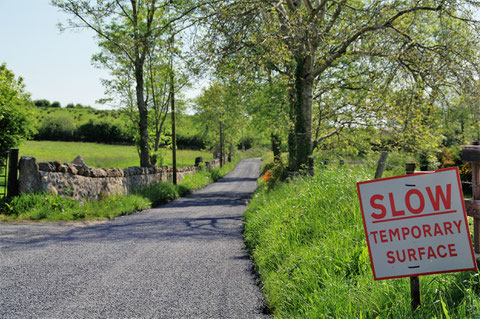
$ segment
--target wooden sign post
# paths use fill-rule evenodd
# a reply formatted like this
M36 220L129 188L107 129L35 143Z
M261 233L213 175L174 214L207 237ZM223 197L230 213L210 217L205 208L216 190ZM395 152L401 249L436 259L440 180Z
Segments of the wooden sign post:
M420 306L421 302L421 291L420 280L418 276L411 276L410 279L411 302L412 311L414 311ZM412 162L413 163L406 163L406 174L409 175L414 173L416 168L416 163Z

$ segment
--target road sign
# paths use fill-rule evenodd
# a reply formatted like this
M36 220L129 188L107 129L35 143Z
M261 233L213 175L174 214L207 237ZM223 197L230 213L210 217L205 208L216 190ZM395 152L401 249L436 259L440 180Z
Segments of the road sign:
M376 280L415 276L447 272L476 270L476 264L471 241L461 188L461 184L457 168L448 168L426 174L420 173L368 181L357 183L357 187L362 211L365 233L369 249L373 273Z

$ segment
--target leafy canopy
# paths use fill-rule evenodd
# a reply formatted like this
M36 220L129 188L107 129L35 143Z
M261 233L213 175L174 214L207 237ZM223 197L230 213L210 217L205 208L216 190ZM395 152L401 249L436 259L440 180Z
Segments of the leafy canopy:
M16 78L13 72L7 68L6 63L3 63L0 67L0 152L4 152L13 147L17 146L21 141L30 137L35 133L34 118L35 110L33 104L30 100L30 95L25 90L25 86L21 77Z

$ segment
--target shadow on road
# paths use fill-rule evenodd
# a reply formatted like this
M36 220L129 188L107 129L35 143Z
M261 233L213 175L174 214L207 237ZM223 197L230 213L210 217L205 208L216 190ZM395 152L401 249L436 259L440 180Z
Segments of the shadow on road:
M50 234L36 234L30 237L26 236L20 237L3 238L3 249L17 251L33 249L56 243L73 244L82 244L92 242L115 242L147 240L166 241L184 241L193 240L212 241L220 239L227 240L237 238L243 232L243 218L241 214L232 214L231 210L243 210L247 200L251 197L252 192L235 192L232 199L232 193L224 192L207 192L205 193L195 193L157 208L133 215L121 217L103 224L71 229L67 231ZM190 212L206 211L202 217L193 217Z

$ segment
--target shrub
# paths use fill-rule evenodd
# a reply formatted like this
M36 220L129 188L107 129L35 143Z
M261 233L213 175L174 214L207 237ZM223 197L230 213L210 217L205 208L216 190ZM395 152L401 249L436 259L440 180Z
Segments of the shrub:
M132 137L127 135L125 131L118 125L114 123L105 122L105 121L96 122L91 120L85 124L81 125L77 130L76 135L77 140L85 142L112 143L132 143L133 139Z
M50 107L51 104L50 101L49 101L45 99L40 99L42 100L35 100L34 103L37 107Z
M40 140L69 141L73 140L76 127L74 120L70 116L66 114L59 114L57 115L53 115L46 118L41 125L35 138L35 139Z
M268 190L272 189L278 184L283 181L288 177L287 168L281 159L274 162L270 162L264 165L261 173L262 179L264 183Z
M177 134L176 139L177 145L179 149L193 149L197 150L204 149L206 146L205 140L201 136L195 135L191 136L187 136L179 134Z

